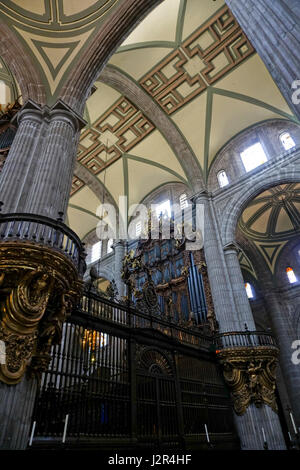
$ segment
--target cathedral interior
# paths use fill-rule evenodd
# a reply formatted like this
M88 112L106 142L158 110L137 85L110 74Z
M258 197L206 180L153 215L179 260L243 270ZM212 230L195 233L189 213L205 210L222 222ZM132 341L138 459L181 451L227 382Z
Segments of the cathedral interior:
M300 450L300 58L300 0L84 0L3 0L0 9L0 449L36 451L58 449L155 451Z

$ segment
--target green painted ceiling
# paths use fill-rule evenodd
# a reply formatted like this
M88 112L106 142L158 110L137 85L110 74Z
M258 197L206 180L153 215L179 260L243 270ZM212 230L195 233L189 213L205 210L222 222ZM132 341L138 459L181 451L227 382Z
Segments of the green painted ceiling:
M300 183L294 183L276 186L265 191L252 200L242 213L239 223L239 228L244 234L244 235L252 240L265 259L271 271L274 272L277 260L283 248L289 241L299 237L300 229Z
M78 152L78 167L81 175L75 173L69 212L69 224L83 237L96 227L95 209L103 201L97 188L101 183L117 204L119 196L128 195L130 204L139 202L155 188L170 182L183 182L195 192L194 176L205 184L209 169L219 149L236 134L258 122L274 118L295 119L264 65L228 10L223 0L164 0L130 34L109 61L107 70L118 75L118 81L104 79L104 75L99 77L95 84L95 90L88 100L84 115L88 125L83 129ZM43 77L49 103L57 98L71 68L84 54L104 19L121 0L7 0L0 3L0 18L7 23L20 40Z

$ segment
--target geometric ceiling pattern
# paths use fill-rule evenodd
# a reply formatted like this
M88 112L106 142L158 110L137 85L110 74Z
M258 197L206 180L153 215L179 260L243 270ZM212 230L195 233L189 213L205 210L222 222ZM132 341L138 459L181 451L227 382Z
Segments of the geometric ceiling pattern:
M88 123L81 133L78 154L78 164L105 186L106 190L117 205L119 196L128 196L128 205L140 202L152 191L170 182L184 183L194 191L189 169L193 165L205 183L209 170L218 150L239 132L261 121L277 118L296 120L263 63L231 14L223 0L200 2L196 0L163 0L137 27L126 39L109 61L105 69L118 76L118 80L109 81L100 75L95 84L95 91L87 101L84 117ZM87 223L75 225L82 237L93 230L97 222L91 203L91 187L86 184L83 177L75 172L70 202L70 212L73 222L79 219ZM160 125L163 119L170 130L167 136ZM149 100L159 108L154 114L150 111ZM186 158L186 150L189 154L190 162Z
M254 49L232 15L227 6L225 6L216 12L214 16L198 28L176 49L169 54L140 80L141 85L169 115L183 106L201 93L253 53Z
M289 240L299 237L300 229L300 183L279 185L263 192L251 201L243 212L239 221L239 229L249 238L251 238L263 256L272 272L274 272L275 266L279 255L283 248Z
M92 127L83 131L78 148L78 161L95 175L113 163L125 153L127 153L150 133L154 130L154 126L126 97L122 96L102 115L94 122Z
M201 94L244 60L255 52L252 46L228 9L225 5L220 9L207 21L199 27L182 42L181 46L175 49L139 80L139 84L169 116L184 106ZM96 175L126 153L147 136L154 129L154 125L133 106L126 97L122 96L88 129L82 133L78 156L78 160ZM73 183L72 193L81 187ZM107 136L109 143L104 142Z
M240 251L238 255L239 262L242 269L245 270L250 273L253 277L257 278L255 271L251 262L247 256L243 251Z
M0 18L11 27L30 53L35 65L43 77L48 103L54 102L59 89L63 84L68 72L80 53L84 52L100 25L120 0L87 0L83 2L71 0L7 0L0 3Z
M95 84L95 91L87 101L84 117L88 123L81 133L77 158L79 165L100 182L105 184L106 190L117 205L119 196L128 195L129 204L141 202L150 192L167 183L183 182L194 191L191 176L191 165L198 172L205 184L209 170L218 150L236 134L259 122L273 118L295 119L266 68L228 9L223 0L200 2L196 0L165 0L150 13L125 40L110 60L105 70L119 78L109 81L100 75ZM95 226L97 219L91 215L91 188L86 185L83 177L75 172L70 202L73 222L76 217L86 221L89 228ZM160 124L163 119L171 131L166 135ZM155 103L158 111L150 112L149 102ZM81 236L85 236L88 230L82 229L78 226ZM190 162L184 152L188 151Z
M128 196L128 204L139 203L152 191L169 183L184 183L193 193L205 184L211 166L217 153L230 139L243 130L265 120L279 118L296 120L260 58L226 6L224 0L164 0L152 10L124 40L94 84L94 90L86 104L84 115L87 124L81 133L68 213L69 225L83 238L95 228L97 223L96 209L102 201L103 191L117 204L120 196ZM30 54L33 62L43 80L48 101L50 105L57 99L70 71L85 53L103 22L120 4L120 0L7 0L0 3L0 19L10 27Z

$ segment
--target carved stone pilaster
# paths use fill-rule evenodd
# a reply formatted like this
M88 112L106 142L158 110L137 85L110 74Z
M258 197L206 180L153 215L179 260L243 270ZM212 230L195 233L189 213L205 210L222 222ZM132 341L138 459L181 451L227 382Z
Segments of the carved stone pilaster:
M78 279L78 274L73 264L64 254L46 247L25 242L12 242L1 243L0 248L0 338L5 344L6 359L4 364L0 364L0 381L10 385L20 382L25 372L30 368L32 372L42 372L49 365L51 345L60 341L62 325L71 310L72 304L80 292L81 283Z
M251 403L254 403L256 407L260 408L265 404L271 407L277 413L277 407L275 395L275 390L276 368L278 360L278 349L269 347L259 346L254 348L244 347L227 348L218 352L218 357L222 366L225 380L230 389L234 410L237 415L243 415Z

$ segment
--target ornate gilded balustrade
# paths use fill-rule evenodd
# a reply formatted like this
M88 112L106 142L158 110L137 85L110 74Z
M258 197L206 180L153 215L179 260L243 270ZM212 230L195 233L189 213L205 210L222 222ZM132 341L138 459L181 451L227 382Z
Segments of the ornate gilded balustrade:
M14 214L6 214L0 215L0 242L17 241L24 241L45 246L50 247L64 255L72 261L81 276L83 275L86 268L84 248L78 236L59 219L55 220L44 216L22 213L16 213Z
M11 385L18 383L26 372L39 374L47 368L52 344L60 343L61 338L62 326L77 300L82 288L82 279L85 269L85 255L83 246L75 233L59 220L55 220L42 216L30 214L0 214L0 340L5 343L6 357L5 364L0 364L0 380Z
M270 406L276 413L277 407L275 392L276 370L278 360L279 350L273 335L269 333L261 331L243 331L241 332L228 332L220 334L215 337L216 350L217 356L222 366L225 380L230 389L234 408L236 414L240 415L244 414L248 406L252 404L259 408L265 405Z

